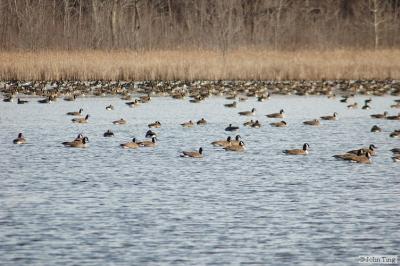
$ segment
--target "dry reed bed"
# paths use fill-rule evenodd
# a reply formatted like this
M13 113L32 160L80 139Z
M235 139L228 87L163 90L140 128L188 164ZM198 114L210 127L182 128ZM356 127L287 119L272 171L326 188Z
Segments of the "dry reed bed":
M122 51L50 51L28 52L0 52L0 80L99 80L194 80L199 79L216 80L220 79L233 80L265 80L272 79L276 80L297 79L313 80L328 79L400 79L400 50L360 51L355 50L309 51L287 52L241 49L226 53L224 57L220 52L196 50L192 51L152 51L144 52Z

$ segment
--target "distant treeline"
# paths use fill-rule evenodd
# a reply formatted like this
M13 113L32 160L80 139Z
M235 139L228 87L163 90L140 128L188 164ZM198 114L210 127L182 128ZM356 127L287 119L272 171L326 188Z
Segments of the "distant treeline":
M400 0L0 0L0 49L5 50L21 49L26 50L51 49L125 49L142 50L165 49L191 49L196 48L218 50L223 52L240 47L248 47L283 50L304 49L361 48L400 48Z

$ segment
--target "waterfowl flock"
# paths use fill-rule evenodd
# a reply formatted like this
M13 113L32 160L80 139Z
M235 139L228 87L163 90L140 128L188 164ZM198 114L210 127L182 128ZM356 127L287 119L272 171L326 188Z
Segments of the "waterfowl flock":
M348 109L358 109L358 102L349 103L356 94L382 96L388 94L400 97L400 83L395 81L195 81L191 82L175 81L113 82L94 81L90 82L69 81L37 82L27 82L9 81L0 83L0 91L3 96L3 102L12 103L14 98L17 98L17 104L31 104L32 100L21 99L29 97L42 97L37 103L52 103L61 98L65 101L73 102L82 97L89 96L118 96L128 107L135 107L150 103L153 96L169 96L175 99L184 99L188 96L191 103L200 103L211 96L225 96L226 100L234 101L222 104L227 108L236 108L243 102L252 97L261 102L267 102L274 94L287 95L293 94L300 95L323 95L335 101L337 95L342 94L340 102L345 103ZM365 147L350 150L342 154L332 155L336 159L366 164L371 163L371 158L377 154L375 144ZM151 130L161 128L162 123L157 120L146 125L149 129L144 136L152 140L137 141L135 137L129 142L119 144L120 148L133 149L144 147L154 147L158 145L157 133ZM240 136L236 135L235 139L229 136L225 139L209 142L216 147L221 147L224 151L242 152L246 150L247 146ZM277 112L262 115L267 119L271 119L270 126L278 128L291 126L284 120L272 121L290 116L282 108ZM338 111L331 114L325 114L316 119L306 120L301 124L309 126L324 127L320 120L329 121L337 121L339 117ZM61 142L65 147L76 148L89 148L89 136L78 135L78 137L71 141ZM89 123L90 114L83 114L85 109L81 108L77 111L66 112L67 116L76 116L70 120L77 124L84 124ZM302 149L285 149L281 152L288 155L307 155L310 151L309 143L304 143ZM201 119L182 122L180 126L184 128L192 128L196 126L208 126L206 118ZM196 150L180 152L180 157L199 158L204 157L203 146ZM391 115L387 112L369 115L373 119L400 120L400 113ZM263 124L258 120L244 121L243 126L253 128L261 128ZM237 116L256 116L256 107L249 110L237 112ZM365 99L361 110L368 110L374 106L373 98ZM13 140L14 144L27 144L23 133L19 133L17 138ZM235 132L240 130L240 126L230 123L224 130L228 132ZM396 162L400 160L400 152L399 148L394 148L392 160ZM116 125L126 125L128 121L122 118L111 122ZM400 130L396 129L388 135L392 138L400 138ZM396 99L388 108L400 108L400 99ZM383 131L377 124L371 128L371 132L379 133ZM114 132L107 130L102 136L111 137L115 136ZM110 104L104 108L108 111L114 111L114 106Z

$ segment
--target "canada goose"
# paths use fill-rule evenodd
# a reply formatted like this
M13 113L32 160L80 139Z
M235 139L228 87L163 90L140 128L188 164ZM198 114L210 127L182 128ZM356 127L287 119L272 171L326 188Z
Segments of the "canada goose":
M249 126L253 127L251 128L260 128L261 126L260 122L257 120Z
M214 146L219 146L224 147L230 145L231 145L231 138L229 135L226 140L221 140L212 142L211 144Z
M65 114L72 116L80 116L83 110L82 108L77 112L68 112Z
M388 113L386 110L383 114L373 114L369 116L372 118L382 119L387 117Z
M85 118L75 118L71 120L73 123L87 123L89 117L89 113Z
M85 137L81 140L77 141L75 140L71 142L63 142L62 144L67 147L80 148L86 148L89 141L88 137Z
M341 155L334 155L335 158L344 160L353 162L366 164L370 164L371 162L370 157L371 159L371 155L368 151L367 153L363 154L358 153L357 155L353 154L348 154L348 153Z
M345 103L347 103L347 101L349 97L347 96L342 96L342 100L341 98L340 102Z
M237 106L237 102L235 101L233 102L228 104L224 104L225 107L232 108L236 108Z
M179 156L182 157L199 158L201 158L203 157L203 150L201 146L198 151L183 151L181 155Z
M156 121L147 125L149 126L147 127L152 128L160 128L161 127L161 123L159 121Z
M147 102L151 101L151 99L150 95L143 95L145 96L140 96L139 98L142 103L147 103Z
M399 155L393 156L392 159L394 162L400 162L400 153Z
M187 128L195 126L194 125L193 121L191 119L190 121L179 124L183 127L186 127Z
M283 118L285 117L284 112L284 111L282 108L279 113L277 113L267 114L266 116L270 118Z
M197 125L206 125L207 123L207 121L203 118L201 118L201 119L197 121Z
M386 115L386 119L389 120L400 120L400 113L397 114L399 115L387 116Z
M74 96L69 96L64 98L65 101L75 101L77 97L77 95L72 95Z
M249 120L251 121L247 121L243 123L243 126L250 126L251 127L254 122L253 120Z
M303 146L303 148L301 149L284 150L283 149L283 153L290 155L307 155L308 153L309 145L308 143L304 143Z
M130 148L138 148L139 146L138 142L137 144L136 142L136 138L133 138L131 142L127 142L127 143L120 144L120 147L127 149Z
M29 102L26 100L21 100L19 97L17 100L17 104L25 104Z
M320 118L323 120L338 120L338 115L335 111L332 116L321 116Z
M140 102L136 99L135 100L130 102L126 102L126 104L130 107L138 106Z
M347 153L352 154L356 154L356 155L360 153L361 152L360 156L361 155L362 155L368 152L373 156L376 155L375 149L377 149L377 148L374 144L370 144L368 148L363 148L355 150L348 151Z
M251 116L255 115L255 113L256 109L254 108L253 107L251 111L243 111L238 113L239 115L244 116Z
M347 106L348 109L356 109L358 107L358 103L356 102Z
M284 121L282 121L278 122L270 123L271 126L276 127L286 127L287 125L288 124Z
M52 99L50 96L48 97L47 98L38 100L38 103L44 104L49 103L53 102L52 101Z
M229 126L225 128L225 131L232 131L230 132L235 131L239 130L239 127L235 126L232 126L232 124L229 124Z
M113 137L114 135L114 134L111 130L107 130L103 135L105 137Z
M390 132L390 137L395 138L399 138L400 136L400 130L397 130L393 131L391 134Z
M108 105L108 107L107 105L105 109L109 111L114 110L114 109L113 105Z
M80 132L74 140L75 141L82 141L84 137L85 136L81 133Z
M369 104L372 100L372 98L371 98L364 100L365 104Z
M139 146L142 147L155 147L157 145L156 140L156 138L154 137L150 140L152 141L146 141L138 142Z
M112 123L116 125L123 125L127 123L127 121L122 118L121 119L113 121Z
M3 102L13 102L13 100L12 96L8 96L6 97L5 95L5 99L4 97Z
M381 132L382 130L379 126L375 125L371 128L371 132Z
M151 130L148 130L145 135L146 138L152 138L157 136L157 134Z
M245 145L243 141L240 141L238 145L229 145L224 147L225 150L228 151L244 151L246 149Z
M317 119L312 119L314 120L304 121L303 124L305 125L318 126L320 125L320 121Z
M231 140L231 145L239 145L241 141L241 136L240 135L236 135L235 138L235 140Z
M368 104L364 104L362 107L363 110L368 110L372 108L368 105Z
M394 148L390 150L392 153L396 154L400 154L400 148Z
M26 144L26 140L22 133L19 133L17 138L13 140L13 143L16 144Z

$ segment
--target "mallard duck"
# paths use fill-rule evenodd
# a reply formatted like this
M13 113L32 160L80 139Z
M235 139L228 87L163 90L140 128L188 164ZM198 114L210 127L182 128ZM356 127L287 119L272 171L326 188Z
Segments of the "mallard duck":
M139 147L139 143L136 143L136 138L133 138L131 142L127 142L127 143L120 144L120 147L127 149L130 148L137 148Z
M201 146L198 151L183 151L180 156L183 157L198 158L202 158L203 156L203 150Z
M225 131L232 131L230 132L235 131L239 130L239 127L235 126L232 126L232 124L229 124L229 126L225 128Z
M103 135L105 137L113 137L114 135L114 134L111 130L107 130Z
M308 153L309 145L308 143L304 143L302 149L295 149L287 150L283 150L283 153L290 155L307 155Z
M19 133L17 138L13 140L13 143L16 144L26 144L26 140L22 133Z
M282 108L279 113L277 113L267 114L266 116L270 118L283 118L285 117L284 112L284 111Z

